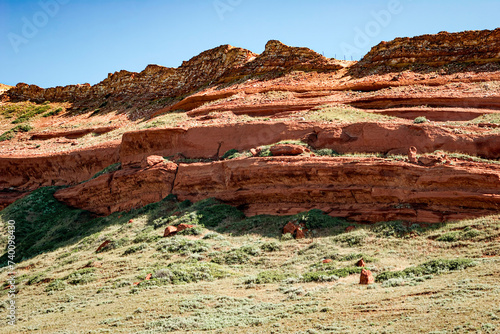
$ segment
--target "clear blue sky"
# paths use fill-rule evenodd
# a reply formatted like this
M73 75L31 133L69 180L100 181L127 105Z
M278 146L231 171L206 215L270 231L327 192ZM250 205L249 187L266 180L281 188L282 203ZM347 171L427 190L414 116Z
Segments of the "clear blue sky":
M443 31L453 32L467 30L494 29L500 26L500 0L361 0L355 1L321 0L300 1L294 0L58 0L0 0L0 82L11 85L21 82L47 87L88 82L94 84L104 79L108 73L120 70L141 71L149 64L175 67L203 51L224 44L238 46L260 53L269 39L277 39L291 46L304 46L330 57L359 59L373 46L383 40Z

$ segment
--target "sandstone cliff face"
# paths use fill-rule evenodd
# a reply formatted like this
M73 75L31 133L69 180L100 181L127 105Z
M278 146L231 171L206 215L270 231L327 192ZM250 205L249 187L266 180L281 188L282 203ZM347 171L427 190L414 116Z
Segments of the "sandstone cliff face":
M124 166L138 164L146 157L150 155L172 156L180 152L187 158L218 158L230 149L245 150L263 145L268 145L284 140L303 140L314 148L330 148L340 153L362 152L379 153L406 154L409 147L415 146L419 153L429 153L440 150L470 154L492 159L500 158L500 136L493 134L477 134L456 133L451 130L429 125L386 124L376 123L361 123L346 125L320 124L304 122L285 122L281 123L255 122L247 124L244 123L194 127L188 129L178 128L135 131L124 134L120 150L120 160Z
M365 158L328 158L272 157L268 158L249 158L209 163L182 164L162 163L141 169L129 168L99 177L86 183L58 191L54 196L69 205L105 215L158 201L170 193L177 195L180 200L196 201L213 197L233 205L244 205L248 215L262 214L287 215L318 208L331 215L363 222L372 222L399 219L415 222L433 223L497 213L500 202L500 168L477 164L473 166L465 163L427 167L381 159Z
M257 122L194 127L190 128L153 129L124 133L121 144L116 143L110 146L93 148L55 155L27 157L5 157L0 159L0 191L3 191L4 203L10 203L21 195L44 186L52 186L73 185L89 179L96 173L116 162L121 162L123 169L144 168L143 162L148 156L155 155L164 157L173 156L179 153L188 158L217 159L230 149L247 150L261 146L273 144L283 140L302 140L315 148L330 148L340 153L362 152L377 153L406 154L409 147L415 146L420 154L440 150L465 153L495 159L500 157L500 136L493 134L480 134L456 133L452 130L428 125L361 123L346 125L320 124L304 122ZM104 188L107 183L101 179ZM165 194L164 190L155 193ZM85 187L94 184L88 182Z
M4 157L0 158L0 191L6 191L12 188L18 191L32 191L41 187L48 186L58 186L75 184L87 180L100 171L112 164L119 162L118 147L118 142L113 145L102 147L96 147L83 150L45 156L19 157Z
M70 188L63 189L57 192L55 196L57 199L71 206L80 208L103 215L108 215L114 212L127 211L135 208L139 208L151 203L158 202L172 192L172 188L177 170L177 165L173 163L165 162L155 164L139 169L135 168L123 169L110 174L105 174L87 182Z
M500 62L500 28L495 30L468 31L457 33L451 33L443 32L433 35L426 35L409 38L397 38L389 42L383 42L372 48L370 52L355 66L358 68L372 68L380 66L390 66L401 67L414 64L423 64L433 66L440 66L455 62L464 63L477 63Z
M14 101L30 100L36 102L42 102L46 101L59 102L65 101L82 103L86 101L112 98L116 101L122 100L126 97L144 100L152 100L165 97L176 97L191 93L203 86L228 81L248 75L254 75L276 71L301 70L333 71L344 67L340 62L326 58L307 48L289 47L277 41L270 41L261 55L256 54L248 50L227 45L220 46L202 53L185 62L178 68L169 68L156 65L149 65L144 71L137 73L123 70L109 75L105 80L93 86L87 84L43 89L35 85L29 85L21 83L7 92L8 96Z

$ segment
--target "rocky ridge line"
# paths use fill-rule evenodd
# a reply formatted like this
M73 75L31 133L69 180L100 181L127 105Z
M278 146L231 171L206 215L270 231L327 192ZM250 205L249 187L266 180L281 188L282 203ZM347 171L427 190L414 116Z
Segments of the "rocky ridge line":
M413 65L443 66L452 63L473 63L480 64L496 62L500 62L500 28L493 30L489 30L467 31L456 33L441 32L437 34L430 34L413 37L397 38L389 42L381 42L376 46L355 65L356 68L363 68L368 69L381 66L402 67Z
M289 47L278 41L269 41L266 45L265 51L259 55L245 49L224 45L205 51L182 64L179 68L169 68L156 65L148 65L144 71L137 73L123 70L109 75L105 80L93 86L87 84L43 89L35 85L20 83L6 93L12 101L20 101L29 100L40 103L45 101L58 102L79 102L93 100L111 99L118 101L139 95L142 100L152 100L162 98L172 98L192 93L203 86L235 80L250 75L258 75L274 71L299 70L333 71L344 67L342 62L327 58L307 48Z

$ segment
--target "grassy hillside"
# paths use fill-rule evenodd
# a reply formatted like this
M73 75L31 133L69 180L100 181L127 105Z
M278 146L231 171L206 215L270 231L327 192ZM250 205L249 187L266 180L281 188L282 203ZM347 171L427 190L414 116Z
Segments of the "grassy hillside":
M18 324L14 327L1 323L1 333L175 333L196 332L231 333L392 333L408 332L437 333L493 333L499 330L500 309L499 262L500 217L496 216L437 226L408 225L401 222L380 223L372 226L357 226L352 232L345 232L348 222L327 216L316 210L292 217L259 216L248 218L235 208L210 200L197 203L179 202L172 196L142 209L105 217L94 217L90 213L69 208L55 201L52 195L56 188L44 188L37 191L0 212L2 235L7 235L6 224L9 219L16 220ZM307 239L295 240L288 235L281 235L281 228L290 220L306 223L310 230ZM376 283L369 286L359 286L359 270L355 264L362 257L376 277ZM195 224L196 227L169 238L162 238L166 225ZM0 309L8 306L7 290L2 289ZM0 275L1 282L6 282L8 270L5 266ZM96 249L108 239L109 245L97 254ZM1 247L6 250L7 237L1 237ZM332 259L325 265L323 259Z

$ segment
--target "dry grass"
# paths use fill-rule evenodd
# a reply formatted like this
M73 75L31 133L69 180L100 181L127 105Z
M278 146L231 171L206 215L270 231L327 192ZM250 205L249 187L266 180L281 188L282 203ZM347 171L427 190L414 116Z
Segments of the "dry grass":
M165 332L262 333L398 333L402 332L441 333L493 333L500 328L499 286L500 217L496 216L431 227L394 223L360 226L353 232L345 233L345 222L313 215L305 221L319 223L326 227L313 229L308 238L298 241L281 236L280 229L290 218L261 216L245 219L236 211L209 200L192 205L169 199L141 210L113 215L107 218L94 218L76 215L72 209L59 207L55 213L63 226L75 219L80 219L85 228L65 241L51 239L51 230L36 235L47 245L51 243L54 247L37 255L26 254L27 259L19 263L18 324L14 327L0 325L1 333L161 333ZM387 271L400 270L432 260L466 258L473 259L476 265L468 269L386 281L369 286L360 286L358 274L312 281L306 279L308 273L334 269L351 268L360 257L364 257L375 276ZM181 222L207 226L196 229L195 233L168 238L161 238L164 226ZM21 214L10 207L0 214L2 222ZM105 240L113 241L112 247L98 254L94 251ZM19 228L37 218L27 211L32 218L18 222ZM3 291L0 308L6 306L7 296ZM321 264L324 258L334 259L330 265ZM0 275L3 282L8 278L5 268ZM32 205L43 205L43 201L31 200ZM144 280L148 273L153 274L153 280ZM3 237L2 248L7 243Z
M371 113L366 112L359 110L351 108L343 107L339 107L323 106L318 110L312 111L305 114L305 119L309 121L326 122L347 122L352 123L356 122L379 121L389 121L395 119L394 117Z

